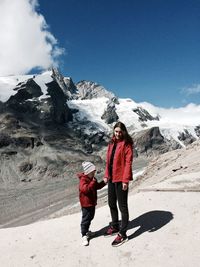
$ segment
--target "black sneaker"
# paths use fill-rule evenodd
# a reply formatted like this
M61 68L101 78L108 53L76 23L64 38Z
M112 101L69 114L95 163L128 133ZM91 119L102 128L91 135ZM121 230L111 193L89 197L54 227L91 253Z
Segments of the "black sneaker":
M89 238L87 239L91 239L95 237L96 236L96 232L88 231L86 234L86 236Z
M110 236L112 236L118 233L120 231L118 229L113 227L114 226L110 226L104 234L105 237Z
M128 241L128 237L127 236L123 236L119 234L118 234L114 241L112 242L112 246L115 247L119 246Z

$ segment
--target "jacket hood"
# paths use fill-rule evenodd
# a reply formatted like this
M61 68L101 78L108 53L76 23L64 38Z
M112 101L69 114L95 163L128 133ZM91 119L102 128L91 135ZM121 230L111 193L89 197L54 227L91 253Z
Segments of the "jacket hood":
M78 173L77 175L80 180L82 178L80 177L86 176L82 171L82 173Z

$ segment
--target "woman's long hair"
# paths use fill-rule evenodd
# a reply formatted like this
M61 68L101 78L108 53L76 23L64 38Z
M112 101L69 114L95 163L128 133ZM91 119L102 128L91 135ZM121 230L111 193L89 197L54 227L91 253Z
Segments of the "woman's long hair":
M113 138L115 137L114 130L115 128L119 127L121 129L123 137L123 139L125 142L125 143L129 144L133 144L133 140L131 136L129 135L126 127L125 124L121 123L123 122L118 121L114 126L113 131Z

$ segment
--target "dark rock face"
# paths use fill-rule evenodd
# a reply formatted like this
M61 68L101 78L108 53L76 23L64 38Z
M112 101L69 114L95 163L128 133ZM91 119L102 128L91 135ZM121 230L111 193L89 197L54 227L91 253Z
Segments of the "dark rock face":
M58 85L62 90L64 94L65 94L67 99L69 98L70 94L67 89L67 87L65 83L64 78L60 72L59 72L57 68L52 68L52 74L51 76L53 79Z
M2 113L4 108L4 106L3 102L0 101L0 113Z
M57 83L62 90L65 95L66 99L77 99L78 97L78 90L75 85L72 79L70 78L63 77L61 73L55 68L53 68L52 71L52 76L53 80Z
M150 114L148 111L140 107L139 107L135 109L133 109L133 113L134 111L139 117L139 121L143 122L146 121L151 120L149 121L155 120L159 120L159 117L158 116L154 117L151 115Z
M70 97L68 98L72 99L76 99L78 94L78 91L72 79L70 78L64 78L64 81L68 92L70 92Z
M0 137L0 148L9 146L12 142L12 140L9 135L5 134L2 134L1 132Z
M38 97L42 95L42 92L40 87L32 78L30 79L29 79L25 82L17 85L17 87L13 90L17 90L19 92L15 95L15 99L19 101L19 102L26 99L36 97ZM23 96L23 92L24 94L28 93L29 95L29 97L25 98ZM20 95L21 96L21 100L20 97ZM17 99L18 96L19 98ZM20 94L21 92L21 95ZM19 93L19 96L18 95Z
M185 129L184 132L180 133L178 137L178 139L184 143L186 145L193 143L196 139L188 132L189 131Z
M110 124L117 121L119 118L116 112L116 108L114 103L111 101L110 101L107 106L107 108L104 113L101 117L101 119L106 120L104 121L108 124Z
M71 120L72 120L72 114L70 110L67 105L66 101L67 101L66 97L61 89L58 84L54 81L51 82L47 84L48 89L47 90L49 94L51 97L49 100L49 104L50 106L49 111L50 109L49 118L50 119L52 118L56 123L63 124Z
M5 104L5 106L6 108L14 110L16 112L22 113L25 112L30 112L34 111L34 105L27 104L26 101L26 100L41 96L42 94L41 88L37 85L33 79L29 79L26 83L21 84L20 87L16 88L17 92L14 96L11 96Z
M79 137L79 141L83 148L86 153L91 154L98 148L98 150L99 152L102 147L107 145L107 139L108 137L104 131L99 130L98 125L87 120L83 120L81 125L79 122L74 122L69 124L69 126L72 130L73 129L74 134L78 139Z
M167 140L164 139L160 132L159 127L152 127L154 128L147 129L139 132L134 135L133 140L134 138L135 150L136 150L138 155L141 154L145 154L149 156L150 156L153 154L157 154L164 153L172 149L171 142ZM173 147L174 149L181 148L181 146L177 143L172 145L175 147ZM173 141L174 143L175 143L175 141Z
M68 107L67 103L67 97L64 93L63 90L55 80L47 84L48 97L40 99L38 98L43 95L40 87L33 79L29 79L28 81L19 85L16 89L17 93L13 96L10 97L6 103L4 103L4 109L10 112L12 112L22 120L27 121L40 123L42 125L48 125L49 123L62 124L66 123L72 119L72 113Z
M194 129L197 136L200 137L200 125L199 125L194 128L196 129Z

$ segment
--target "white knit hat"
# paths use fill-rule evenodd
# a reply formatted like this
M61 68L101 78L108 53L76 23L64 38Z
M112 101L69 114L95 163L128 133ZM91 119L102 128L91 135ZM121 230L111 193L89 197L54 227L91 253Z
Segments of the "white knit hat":
M96 168L94 164L90 162L83 162L82 165L85 176L86 175L92 172L92 171L96 170Z

